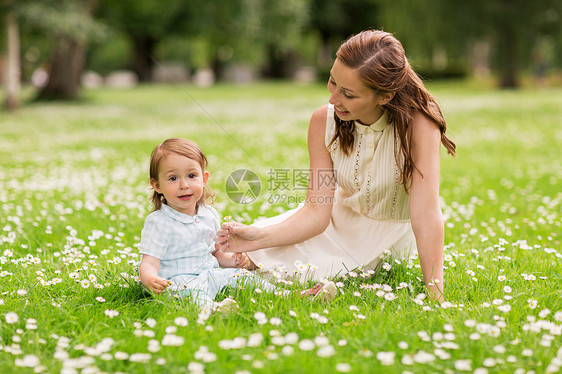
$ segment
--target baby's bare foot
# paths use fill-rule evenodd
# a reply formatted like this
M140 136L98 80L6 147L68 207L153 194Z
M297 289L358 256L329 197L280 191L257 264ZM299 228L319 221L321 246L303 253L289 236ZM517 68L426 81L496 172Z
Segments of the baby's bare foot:
M249 270L255 270L259 268L255 265L255 264L249 257L246 253L242 252L243 253L237 253L236 256L236 267L241 268L243 268Z

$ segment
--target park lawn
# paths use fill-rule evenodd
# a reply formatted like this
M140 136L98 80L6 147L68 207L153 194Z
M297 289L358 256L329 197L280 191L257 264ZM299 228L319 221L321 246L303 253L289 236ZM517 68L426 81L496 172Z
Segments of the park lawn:
M298 204L305 194L301 179L308 166L306 143L308 121L313 110L328 101L326 86L267 83L244 86L219 85L209 88L186 86L141 86L133 90L96 90L84 92L82 101L74 103L27 103L18 112L0 117L0 369L4 372L114 372L185 373L348 372L421 373L430 372L527 373L558 372L562 362L561 232L562 168L561 89L498 91L461 82L429 84L448 120L449 135L458 145L456 158L442 154L441 186L442 206L446 221L445 302L440 304L424 298L418 260L384 258L390 268L373 274L357 271L337 280L340 292L335 301L325 304L293 296L286 299L248 287L223 291L219 298L234 296L241 309L228 315L205 315L186 300L146 295L136 279L140 230L149 211L148 162L153 147L168 137L186 137L199 143L210 161L210 184L216 194L215 208L223 215L248 224L260 217L272 216ZM250 204L238 204L229 199L224 186L229 174L239 169L250 169L262 179L259 197ZM279 283L280 287L297 290L303 285Z

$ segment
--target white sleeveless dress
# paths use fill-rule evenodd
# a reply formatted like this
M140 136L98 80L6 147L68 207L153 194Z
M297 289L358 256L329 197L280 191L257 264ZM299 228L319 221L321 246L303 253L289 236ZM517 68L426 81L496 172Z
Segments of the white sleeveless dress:
M299 244L263 249L247 253L251 259L264 272L270 272L277 276L281 273L302 274L317 280L344 274L357 268L370 269L374 268L386 250L390 250L395 257L406 257L417 251L409 216L410 198L400 181L400 173L395 160L395 141L394 126L388 123L386 112L373 125L366 126L356 122L354 131L355 141L352 151L347 157L337 143L328 146L335 132L334 108L329 104L326 123L325 144L330 152L337 181L335 200L329 225L324 232ZM278 216L254 222L255 226L262 227L282 222L297 211L299 207Z

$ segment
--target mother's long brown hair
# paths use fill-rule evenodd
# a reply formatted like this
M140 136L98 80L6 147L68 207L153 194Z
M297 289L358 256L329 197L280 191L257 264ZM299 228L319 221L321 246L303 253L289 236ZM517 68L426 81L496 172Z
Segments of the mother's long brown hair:
M374 90L376 94L387 93L394 93L394 97L386 104L382 106L387 113L389 121L394 125L400 145L400 151L404 160L401 172L401 181L407 190L413 171L416 167L413 161L411 149L411 126L414 113L420 111L433 120L440 130L442 143L450 154L455 155L455 145L446 135L446 122L440 108L433 97L425 87L421 79L412 69L407 59L402 45L392 34L377 30L367 30L351 37L342 44L337 52L337 57L343 64L358 71L360 77L365 85ZM339 139L339 143L346 155L351 152L354 141L354 121L343 121L335 114L336 126L336 132L331 143ZM398 164L399 154L394 154Z

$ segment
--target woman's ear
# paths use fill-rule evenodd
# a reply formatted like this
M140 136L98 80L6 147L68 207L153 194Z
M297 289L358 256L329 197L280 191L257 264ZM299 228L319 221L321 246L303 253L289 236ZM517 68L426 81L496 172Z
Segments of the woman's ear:
M208 171L205 171L203 174L203 180L204 184L206 184L208 180L209 176L210 175Z
M378 97L379 105L383 106L384 105L385 105L392 100L395 95L395 93L393 92L385 92L387 93L382 93L378 94Z
M161 193L158 182L156 179L152 178L150 180L150 184L154 190L158 193Z

